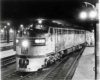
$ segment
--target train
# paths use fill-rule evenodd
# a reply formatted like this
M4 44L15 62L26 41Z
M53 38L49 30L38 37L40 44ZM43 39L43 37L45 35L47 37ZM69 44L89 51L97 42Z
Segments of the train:
M30 72L37 71L42 68L54 63L58 60L62 58L68 54L78 49L82 48L82 46L86 44L86 31L84 30L78 29L74 29L72 24L66 21L56 20L42 19L38 18L40 19L34 19L28 24L24 27L19 28L19 32L17 33L16 44L16 69L17 71L26 72Z

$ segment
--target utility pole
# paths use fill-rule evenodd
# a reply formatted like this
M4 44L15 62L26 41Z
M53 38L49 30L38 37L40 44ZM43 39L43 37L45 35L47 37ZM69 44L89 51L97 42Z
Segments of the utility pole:
M9 27L7 27L7 43L9 43Z
M13 44L14 51L16 51L16 27L14 25L14 33Z
M9 43L9 33L10 23L7 23L7 43Z
M95 80L100 80L100 32L99 21L98 14L97 16L97 20L94 24L95 34ZM99 8L97 4L98 4L97 2L96 7L96 8L99 13L98 9L99 11Z

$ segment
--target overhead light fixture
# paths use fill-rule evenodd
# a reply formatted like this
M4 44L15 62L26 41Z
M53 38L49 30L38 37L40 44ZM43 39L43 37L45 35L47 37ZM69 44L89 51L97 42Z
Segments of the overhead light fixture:
M97 14L97 12L93 10L89 12L89 18L93 19L96 18Z
M87 18L87 12L83 11L79 14L79 16L82 20L83 18L83 20Z

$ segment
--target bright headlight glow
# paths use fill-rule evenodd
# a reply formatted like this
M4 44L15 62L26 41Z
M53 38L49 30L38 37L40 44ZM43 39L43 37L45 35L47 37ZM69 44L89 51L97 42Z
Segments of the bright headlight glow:
M82 11L79 16L81 19L86 19L87 17L87 13L84 11Z
M35 43L45 43L45 40L43 39L37 39L36 38Z
M29 42L26 40L25 39L22 43L23 48L24 47L28 47L29 46Z
M38 23L41 24L42 22L41 18L40 20L39 18Z
M92 18L96 18L97 14L96 11L90 11L89 13L89 17Z

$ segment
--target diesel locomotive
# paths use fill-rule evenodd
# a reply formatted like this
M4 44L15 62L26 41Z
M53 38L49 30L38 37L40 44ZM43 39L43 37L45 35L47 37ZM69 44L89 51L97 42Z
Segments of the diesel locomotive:
M20 29L17 35L16 42L16 68L18 71L29 72L37 71L37 70L55 62L63 56L65 56L71 52L75 51L77 49L82 48L82 45L85 44L86 40L86 34L85 30L77 29L75 29L71 28L75 25L72 25L69 23L65 21L58 20L54 20L38 19L34 19L31 23L26 25L25 27L21 28Z

